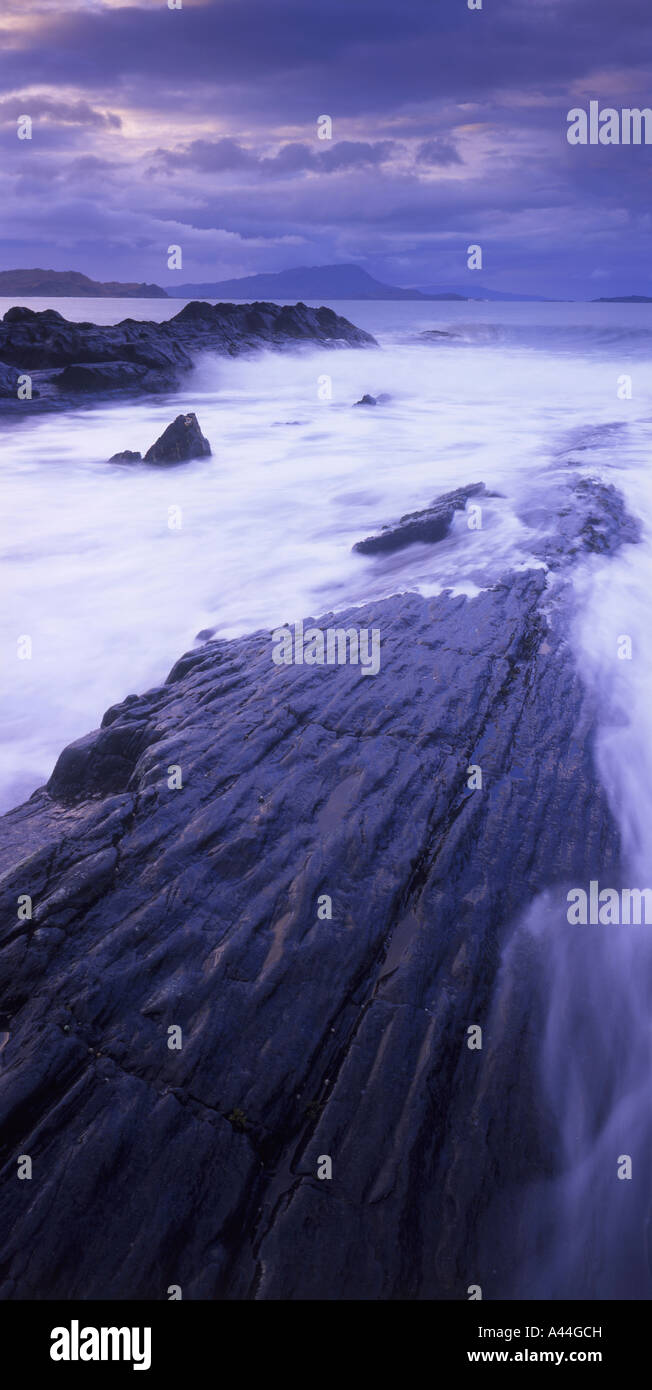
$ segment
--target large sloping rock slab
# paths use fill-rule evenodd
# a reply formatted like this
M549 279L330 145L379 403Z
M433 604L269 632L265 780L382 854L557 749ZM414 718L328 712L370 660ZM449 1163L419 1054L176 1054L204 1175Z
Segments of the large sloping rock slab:
M503 936L515 915L546 885L618 880L618 838L591 760L595 710L575 671L567 640L563 582L550 594L542 570L516 575L474 599L399 595L337 617L337 626L375 627L381 632L381 669L375 677L354 666L274 666L270 634L210 644L180 660L165 686L112 708L98 731L64 751L49 785L0 822L2 932L0 960L0 1297L164 1298L173 1283L189 1298L465 1298L468 1283L480 1282L488 1298L497 1275L489 1214L493 1197L550 1168L550 1140L530 1098L536 1021L506 1014L492 1026L482 1055L465 1047L467 1027L488 1022ZM16 1178L19 1154L33 1159L32 1181ZM33 898L33 921L18 920L17 898ZM483 789L469 790L468 766L483 768ZM318 1160L331 1156L333 1179L318 1179ZM332 920L318 917L318 898L332 897ZM169 1028L182 1028L182 1050L169 1050Z

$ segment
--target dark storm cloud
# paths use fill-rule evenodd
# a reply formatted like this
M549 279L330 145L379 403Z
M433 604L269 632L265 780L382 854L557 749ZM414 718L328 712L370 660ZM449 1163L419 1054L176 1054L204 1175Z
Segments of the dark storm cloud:
M459 154L453 142L439 137L434 137L424 142L419 146L416 157L419 163L437 166L444 166L462 162Z
M505 85L568 81L597 67L617 68L641 61L641 33L650 28L649 0L548 0L533 5L522 0L488 0L484 11L470 12L462 0L403 0L400 6L392 0L332 0L322 7L302 0L218 0L194 6L187 2L184 9L113 7L100 11L69 11L65 7L40 21L37 30L12 31L0 62L12 83L49 81L129 88L136 82L152 93L161 83L192 98L189 86L203 82L213 87L215 109L232 108L233 100L251 110L273 109L288 114L314 107L318 95L337 100L340 114L386 111L386 106L454 94L460 100L480 97Z
M319 151L302 142L287 142L271 157L261 156L254 150L243 146L233 139L225 138L217 141L196 140L174 150L158 150L154 152L154 163L171 171L194 170L209 173L219 173L246 170L279 178L305 173L329 173L359 167L382 164L391 154L395 147L395 141L382 141L373 143L356 141L342 141Z

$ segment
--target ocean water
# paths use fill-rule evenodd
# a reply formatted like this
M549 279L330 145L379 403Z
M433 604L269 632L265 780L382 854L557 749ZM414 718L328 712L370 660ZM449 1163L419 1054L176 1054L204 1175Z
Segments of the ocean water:
M228 637L410 588L474 593L512 565L530 563L542 508L570 468L617 481L648 528L644 547L604 569L597 622L589 634L595 657L622 627L620 600L646 642L652 512L649 453L652 436L652 313L648 306L347 303L332 306L378 337L379 350L314 350L230 360L208 355L178 393L142 401L93 406L1 425L4 520L1 549L4 600L0 617L3 727L0 761L1 807L15 804L46 779L62 746L97 725L110 703L160 682L202 628ZM460 515L448 540L376 560L351 553L353 542L453 487L480 481L502 496L484 502L481 530L470 531ZM108 456L124 448L145 451L176 413L194 409L213 450L212 458L169 470L107 464ZM32 308L57 307L70 319L166 318L179 310L182 301L29 300ZM354 408L365 391L392 396L383 406ZM32 660L17 660L17 641L24 634L32 638ZM618 400L618 377L632 374L633 399ZM421 338L433 330L449 337Z

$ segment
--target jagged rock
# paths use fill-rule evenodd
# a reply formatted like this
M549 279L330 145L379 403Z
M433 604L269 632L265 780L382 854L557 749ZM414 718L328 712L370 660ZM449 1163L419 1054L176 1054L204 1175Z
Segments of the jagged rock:
M128 463L142 461L142 454L138 451L125 450L112 455L108 461L110 463Z
M0 1025L5 1036L0 1073L0 1298L165 1298L169 1283L181 1284L186 1299L465 1299L469 1282L517 1298L518 1232L505 1219L522 1187L550 1173L554 1158L546 1111L531 1104L543 1028L529 995L491 1013L509 923L546 887L566 911L565 883L619 882L619 838L592 759L597 700L581 685L568 640L572 593L561 560L553 585L540 568L511 575L474 598L402 594L320 620L322 625L380 630L381 669L372 677L356 666L274 665L270 633L211 643L182 657L163 686L110 708L100 729L63 751L49 784L0 821ZM617 511L609 490L583 489L593 524ZM469 1023L490 1024L481 1068L464 1046ZM35 1179L16 1197L16 1154L31 1155ZM316 1180L320 1154L333 1158L332 1181ZM32 895L33 920L17 917L17 899ZM484 788L471 791L467 773L480 764ZM182 1029L182 1049L168 1049L169 1028ZM317 912L324 894L332 898L332 915ZM578 505L575 529L585 531L586 513Z
M167 391L178 386L201 352L209 350L232 356L265 348L295 348L300 342L319 342L334 346L376 346L372 336L327 308L311 309L300 303L293 306L262 303L250 305L192 303L169 320L160 323L127 319L118 324L105 326L67 321L57 310L35 311L19 305L7 311L0 325L0 360L23 371L69 369L49 378L52 391L62 398L64 393L120 391L138 392ZM54 394L48 404L58 403Z
M375 406L377 403L377 398L369 394L364 394L362 398L354 404L357 406Z
M202 434L195 414L191 412L184 415L177 416L145 454L144 462L159 464L173 464L211 455L210 443Z
M353 550L365 554L392 553L415 543L436 543L447 535L456 510L464 510L467 500L486 491L484 483L478 483L457 489L436 499L429 507L421 511L404 515L395 525L384 527L380 533L366 538L354 544Z

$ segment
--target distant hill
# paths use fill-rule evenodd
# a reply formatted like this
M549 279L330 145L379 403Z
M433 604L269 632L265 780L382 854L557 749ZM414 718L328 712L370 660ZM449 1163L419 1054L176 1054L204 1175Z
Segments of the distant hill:
M266 273L217 282L169 285L167 291L169 297L258 300L325 300L422 300L433 298L460 299L465 296L452 293L431 296L414 289L406 289L382 283L355 264L302 267L274 273Z
M631 295L627 296L601 297L592 301L602 303L652 303L652 298L647 296L639 295Z
M0 272L0 296L43 297L71 297L168 298L166 291L157 285L144 283L98 282L76 271L57 271L38 269L11 270Z
M464 292L458 289L454 291L446 291L439 287L419 287L421 294L429 298L454 297L475 300L485 300L495 302L552 302L544 297L530 294L519 294L490 290L485 287L474 285L472 292L470 287Z

